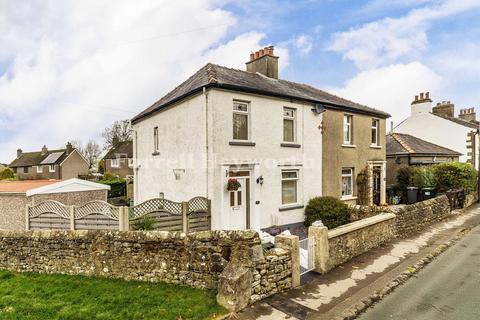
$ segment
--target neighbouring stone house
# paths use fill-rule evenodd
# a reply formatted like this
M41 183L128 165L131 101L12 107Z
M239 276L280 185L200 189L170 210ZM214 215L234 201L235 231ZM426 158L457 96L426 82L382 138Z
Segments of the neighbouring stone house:
M82 205L89 201L96 200L106 201L109 186L78 179L62 180L36 180L14 181L6 181L0 182L0 230L25 230L25 217L26 205L35 205L48 200L55 200L67 205Z
M105 172L108 172L121 178L130 178L134 176L133 169L133 141L119 141L116 137L113 141L113 146L106 154L103 159L105 166Z
M272 46L252 53L246 65L247 71L233 69L209 63L184 82L133 119L135 168L135 202L139 203L159 196L178 201L206 195L212 202L212 228L217 229L259 229L277 225L287 225L304 222L304 205L313 197L326 194L351 202L355 201L355 178L360 169L369 168L377 174L375 182L381 193L385 194L385 155L385 119L389 117L387 113L336 96L308 85L278 79L278 58ZM239 182L239 186L228 189L229 180ZM372 179L370 187L374 188Z
M17 150L17 157L9 165L13 170L19 180L47 180L49 179L64 180L75 178L81 175L87 175L89 172L89 165L87 160L68 142L65 149L48 150L45 145L40 151L32 152L24 152L20 149Z
M459 161L460 153L442 146L435 144L429 142L407 134L392 133L387 135L386 141L387 173L387 185L392 187L396 182L396 177L399 169L404 167L424 165L430 165L447 162L455 161Z
M432 107L432 100L428 92L415 96L414 100L411 104L411 115L394 128L393 132L413 135L413 136L458 152L462 154L458 159L462 162L468 162L477 167L479 159L479 123L476 119L476 114L474 108L461 109L457 118L455 115L455 105L449 101L442 101Z

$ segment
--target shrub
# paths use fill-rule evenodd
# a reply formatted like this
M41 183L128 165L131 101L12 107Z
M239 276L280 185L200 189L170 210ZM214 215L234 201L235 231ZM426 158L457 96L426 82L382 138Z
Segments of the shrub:
M477 178L477 172L471 164L466 163L452 162L448 162L450 163L445 163L434 166L433 171L435 178L438 190L442 192L446 191L450 189L456 189L463 188L465 192L469 193L476 190Z
M104 160L100 160L98 163L98 173L103 174L105 173L105 167Z
M411 179L412 181L412 185L418 188L433 187L437 186L436 185L436 181L432 166L421 166L417 167L413 167L411 171L412 175Z
M365 168L357 174L356 184L357 182L357 191L358 199L357 203L360 205L368 205L369 203L370 188L369 187L369 177L368 170L369 169Z
M407 188L408 187L412 185L413 168L409 167L403 167L398 170L396 178L398 188L401 190L406 190Z
M0 180L10 179L14 179L15 176L13 170L9 168L4 168L4 169L0 171Z
M350 223L350 216L349 209L347 205L341 201L335 198L331 197L315 197L310 200L305 210L306 217L305 222L306 226L310 226L314 222L320 219L327 228L332 229L344 224Z
M135 230L150 231L155 229L155 222L156 222L154 218L149 216L145 216L145 217L139 220L134 224L134 228Z

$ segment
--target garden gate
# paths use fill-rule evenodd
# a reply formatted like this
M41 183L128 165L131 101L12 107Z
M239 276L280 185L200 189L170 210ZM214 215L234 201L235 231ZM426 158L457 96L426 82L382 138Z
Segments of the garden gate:
M308 237L299 241L300 268L300 274L302 275L306 273L315 269L315 237L311 236L313 237Z

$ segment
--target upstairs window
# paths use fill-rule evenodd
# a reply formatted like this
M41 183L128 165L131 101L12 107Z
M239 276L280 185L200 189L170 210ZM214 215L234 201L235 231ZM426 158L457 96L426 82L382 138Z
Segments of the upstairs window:
M353 119L352 115L344 115L343 134L344 132L343 144L350 145L352 144L352 119Z
M379 120L377 119L372 119L371 136L371 144L375 146L378 146L379 144Z
M120 163L119 159L111 159L111 167L114 168L118 168L119 166L119 161Z
M233 106L233 140L249 140L249 103L234 101Z
M153 145L154 149L154 153L158 153L159 151L159 140L158 127L154 127L153 141L154 141Z
M295 112L296 114L295 109L285 107L283 110L283 141L286 142L295 142Z

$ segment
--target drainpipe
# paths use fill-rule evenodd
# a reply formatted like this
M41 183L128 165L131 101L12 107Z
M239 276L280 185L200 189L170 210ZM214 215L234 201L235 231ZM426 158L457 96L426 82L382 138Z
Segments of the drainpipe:
M205 134L205 141L206 161L206 198L209 198L209 142L208 137L209 133L208 104L208 94L206 90L206 87L203 87L202 91L205 98L205 115L206 119Z

